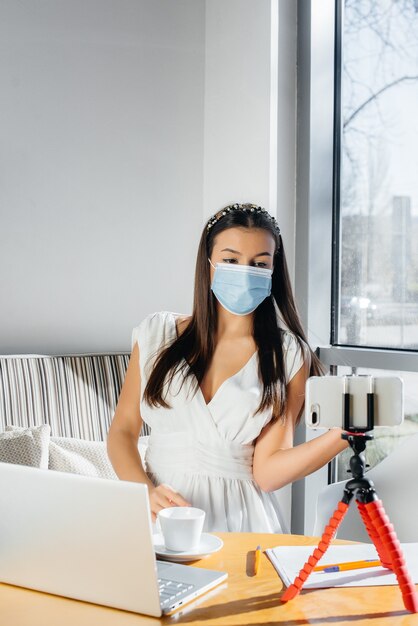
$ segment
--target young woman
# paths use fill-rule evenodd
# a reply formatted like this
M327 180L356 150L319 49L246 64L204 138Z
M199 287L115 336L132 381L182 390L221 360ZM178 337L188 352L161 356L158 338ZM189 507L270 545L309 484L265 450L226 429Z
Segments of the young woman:
M294 431L303 410L305 382L308 376L320 373L320 364L308 345L298 316L290 283L280 230L275 219L260 207L250 204L236 204L224 208L209 220L201 236L196 264L193 313L188 316L163 310L149 315L133 330L131 358L108 437L108 454L120 479L142 482L148 484L153 520L164 507L192 505L206 510L205 529L211 531L283 532L282 516L276 500L270 492L303 477L324 465L348 445L340 438L340 429L334 429L312 441L293 447ZM138 440L143 420L151 427L144 469L138 452Z

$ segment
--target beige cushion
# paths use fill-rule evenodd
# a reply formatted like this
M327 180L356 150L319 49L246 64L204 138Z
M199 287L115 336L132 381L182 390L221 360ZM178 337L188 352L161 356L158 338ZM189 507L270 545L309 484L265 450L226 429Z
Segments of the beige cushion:
M23 427L6 426L6 431L0 434L0 461L8 463L32 466L43 469L48 469L49 442L50 438L50 425L44 424L40 426L27 428Z
M50 437L50 426L45 424L41 426L29 428L10 426L6 426L6 432L0 433L0 462L14 463L59 471L111 479L118 479L107 453L106 442L89 441L67 437ZM140 436L138 443L138 447L144 468L145 466L145 454L148 442L148 436Z

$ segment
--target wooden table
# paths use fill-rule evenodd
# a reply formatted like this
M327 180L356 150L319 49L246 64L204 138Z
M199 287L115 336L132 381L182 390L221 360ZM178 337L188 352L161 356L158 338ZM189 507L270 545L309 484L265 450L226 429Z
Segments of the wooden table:
M411 614L404 609L400 591L397 586L338 589L334 588L305 591L288 604L281 604L279 599L283 586L267 557L263 554L258 576L252 576L252 552L259 543L263 549L280 545L316 545L316 539L302 536L244 533L218 533L225 543L224 548L218 553L193 565L222 570L230 573L227 581L191 603L169 617L158 619L77 601L7 585L0 583L0 624L6 626L137 626L162 624L213 625L252 625L273 624L287 626L302 626L306 624L329 626L345 625L356 626L372 625L377 626L418 625L418 615Z

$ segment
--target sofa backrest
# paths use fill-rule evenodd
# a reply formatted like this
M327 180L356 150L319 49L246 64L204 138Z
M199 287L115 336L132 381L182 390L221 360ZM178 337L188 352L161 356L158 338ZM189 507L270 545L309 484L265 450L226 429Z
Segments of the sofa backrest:
M47 422L51 427L51 435L55 437L69 437L97 441L104 441L113 417L129 360L129 353L104 355L54 356L32 355L4 356L0 357L0 432L6 425L23 426L36 426ZM144 425L140 435L149 435L149 428Z

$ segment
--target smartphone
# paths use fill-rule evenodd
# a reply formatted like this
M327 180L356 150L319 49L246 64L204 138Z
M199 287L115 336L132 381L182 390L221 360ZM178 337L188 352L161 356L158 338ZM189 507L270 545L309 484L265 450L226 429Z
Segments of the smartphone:
M373 390L374 396L374 426L394 426L402 423L404 410L403 403L403 380L398 377L375 377L359 375L361 376L331 376L311 377L307 379L305 393L305 424L311 428L324 428L339 427L344 428L344 392L349 393L349 405L350 423L353 428L363 429L367 428L367 415L368 393Z

